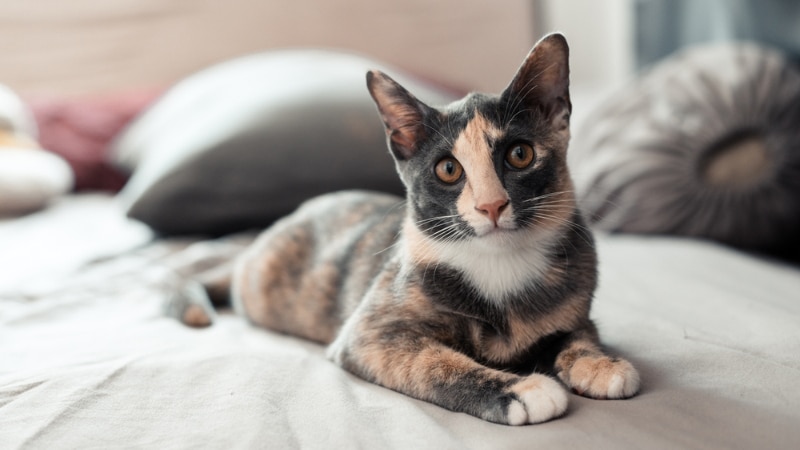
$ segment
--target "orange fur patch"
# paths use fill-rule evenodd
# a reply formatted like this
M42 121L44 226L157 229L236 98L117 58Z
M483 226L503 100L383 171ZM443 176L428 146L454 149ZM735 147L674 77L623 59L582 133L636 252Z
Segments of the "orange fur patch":
M481 214L477 212L475 208L480 205L494 203L498 201L508 200L508 195L498 177L492 158L492 149L486 139L497 139L502 135L502 131L477 112L456 140L452 151L453 155L463 166L466 176L466 184L457 201L457 209L467 221L481 220Z
M212 322L208 312L198 305L189 305L183 313L182 322L188 326L198 328L210 326Z
M563 304L551 312L532 321L530 318L513 315L509 315L509 336L493 336L481 343L482 357L497 363L504 363L510 361L522 352L544 337L562 331L575 329L588 313L589 303L584 297L574 297L565 300Z

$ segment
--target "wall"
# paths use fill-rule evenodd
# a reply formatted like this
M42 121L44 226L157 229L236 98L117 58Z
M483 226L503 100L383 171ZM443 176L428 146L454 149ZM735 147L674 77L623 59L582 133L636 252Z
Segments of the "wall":
M567 36L571 50L571 83L580 87L598 88L621 83L630 77L634 69L633 8L632 0L535 0L535 6L538 13L537 27L543 31L559 30Z
M364 0L81 0L0 0L0 81L23 93L55 93L78 94L93 91L105 91L136 86L159 86L173 82L207 65L239 55L275 48L314 46L351 49L449 84L477 90L498 91L505 86L536 38L531 2L523 0L489 2L481 0L402 0L386 1Z

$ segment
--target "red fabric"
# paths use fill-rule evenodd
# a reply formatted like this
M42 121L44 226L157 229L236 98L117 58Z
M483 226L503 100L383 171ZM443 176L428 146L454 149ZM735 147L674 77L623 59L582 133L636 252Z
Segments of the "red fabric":
M27 102L32 111L39 128L39 142L42 147L65 158L74 171L76 180L75 190L95 190L118 191L124 185L127 176L108 163L107 156L111 142L122 129L164 92L160 89L143 90L129 91L84 97L65 98L40 96L27 98Z

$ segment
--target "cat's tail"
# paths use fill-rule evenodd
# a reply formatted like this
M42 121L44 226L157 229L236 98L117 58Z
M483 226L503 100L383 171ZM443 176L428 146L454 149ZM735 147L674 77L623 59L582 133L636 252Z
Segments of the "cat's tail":
M226 266L220 269L225 269L229 273L221 274L219 278L211 280L202 277L182 279L175 288L168 296L164 304L164 311L166 315L175 318L187 326L199 328L210 326L216 319L216 309L230 307L230 289L232 270Z
M199 242L188 247L171 258L169 264L174 275L163 305L164 314L176 319L188 326L197 328L211 326L217 317L217 309L230 308L231 302L230 295L234 264L238 256L252 241L255 236L247 234L213 241Z

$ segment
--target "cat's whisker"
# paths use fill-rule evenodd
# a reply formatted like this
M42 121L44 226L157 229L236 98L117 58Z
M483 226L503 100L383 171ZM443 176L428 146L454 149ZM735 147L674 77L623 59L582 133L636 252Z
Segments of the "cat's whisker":
M558 201L573 202L576 200L575 199L567 194L561 194L563 195L567 195L567 197L563 198L559 196L554 195L552 196L542 197L525 201L523 202L528 202L537 201L541 202L550 201Z
M447 215L434 217L415 221L415 224L419 226L430 222L460 217L460 214L454 214L452 215Z
M428 129L435 132L441 137L442 137L449 146L451 147L455 146L452 140L446 136L437 128L424 123L425 122L419 122L423 125Z
M528 80L520 89L516 90L517 93L513 99L506 106L506 111L505 116L506 118L509 110L516 110L516 113L511 118L504 122L505 126L508 126L520 113L530 111L530 109L518 110L517 109L533 91L539 87L539 84L530 85L540 77L544 73L552 69L555 65L555 62L545 67L539 72L528 79Z
M535 82L537 77L542 74L540 73L526 81L522 88L516 91L516 95L512 100L507 106L507 110L513 111L517 109L531 92L538 87L538 84L535 84L531 87L529 87L531 83ZM506 126L509 125L513 117L509 121L505 123Z
M533 205L521 208L518 211L519 214L543 212L549 212L565 214L570 214L577 208L573 202L552 202L550 203L545 203Z
M541 75L547 72L553 68L557 63L551 63L540 71L531 77L520 90L522 92L517 96L522 100L523 100L530 95L533 91L539 87L539 85L535 84L529 87L532 82L538 80Z
M543 202L539 202L532 204L525 204L521 205L521 209L528 210L534 210L537 208L553 207L560 208L566 208L573 209L577 206L574 201L570 201L554 199L550 199Z
M518 110L512 115L510 119L508 119L508 123L510 123L519 115L533 110L531 109L522 109Z
M551 214L566 212L562 209L554 209L540 208L536 207L534 208L527 208L522 211L524 212L533 213L534 216L548 216L551 218L560 220L574 224L576 226L578 226L588 230L589 228L576 222L571 220L564 217L557 216Z
M533 226L533 227L545 225L544 221L545 219L541 217L534 217L524 222L529 226ZM562 241L559 241L563 251L566 256L567 254L567 250ZM574 243L570 240L567 240L567 243L574 249L578 250ZM586 242L585 238L582 239Z
M444 225L435 224L425 228L419 228L423 233L429 235L433 237L445 232L455 225L451 223L452 224Z
M393 212L397 209L407 204L407 200L403 200L398 202L389 209L383 216L383 221ZM401 231L398 231L395 236L395 243L373 254L373 256L379 255L393 248L398 245L399 241L398 239L401 235Z
M541 195L539 196L534 197L530 199L523 200L523 202L531 202L536 201L554 196L563 194L574 193L574 190L566 190L562 191L559 191Z
M430 267L431 261L427 261L429 262L426 265L424 270L423 271L422 282L424 285L425 281L429 267Z
M534 211L539 208L567 209L574 210L576 206L574 202L570 201L559 201L548 201L531 205L525 205L521 210L530 211Z
M408 123L411 126L423 126L429 130L434 132L444 139L448 145L453 146L452 140L443 134L439 129L428 124L421 120L409 120Z
M563 226L574 229L578 235L582 239L589 245L593 245L592 240L591 230L584 226L571 220L565 219L564 218L551 215L538 213L533 218L544 219L549 220L557 223Z
M396 247L401 244L401 241L396 239L395 238L396 242L391 245L390 245L384 249L377 252L372 255L375 256L376 256L381 254L387 251ZM399 237L399 232L398 235L397 237Z
M435 218L435 220L425 220L424 223L417 223L419 229L426 232L435 229L433 228L443 227L448 228L458 224L452 221L448 223L448 222L444 220L439 218ZM433 224L426 227L420 225L427 225L432 222L439 222ZM457 214L452 216L448 216L446 218L459 217Z
M460 229L460 225L458 223L454 223L436 232L430 238L444 242L448 242L455 241L455 238L461 237L462 233Z
M547 202L543 203L538 203L534 205L527 205L520 210L529 211L534 211L541 208L562 209L567 209L571 210L575 208L574 202Z

